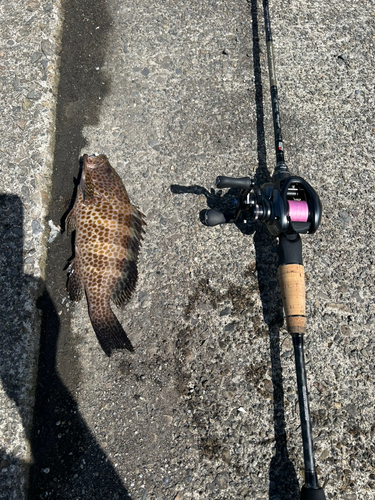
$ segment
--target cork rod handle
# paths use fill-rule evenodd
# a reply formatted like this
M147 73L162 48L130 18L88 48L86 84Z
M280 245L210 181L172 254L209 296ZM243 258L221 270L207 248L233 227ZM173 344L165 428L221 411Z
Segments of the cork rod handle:
M295 264L287 264L285 265L280 265L278 269L278 275L284 309L285 311L287 327L289 333L294 334L298 333L305 334L306 330L305 301L305 286L304 269L303 265Z

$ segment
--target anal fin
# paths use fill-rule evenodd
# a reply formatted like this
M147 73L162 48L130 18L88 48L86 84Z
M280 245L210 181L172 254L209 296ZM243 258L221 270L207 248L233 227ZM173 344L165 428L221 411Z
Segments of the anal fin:
M79 267L77 263L75 258L69 266L68 271L68 284L67 286L68 290L69 298L74 301L79 301L82 297L84 292L84 288L81 281L79 274Z

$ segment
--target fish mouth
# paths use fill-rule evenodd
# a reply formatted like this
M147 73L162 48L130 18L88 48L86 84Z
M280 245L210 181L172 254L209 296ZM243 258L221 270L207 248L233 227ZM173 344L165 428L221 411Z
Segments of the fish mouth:
M102 154L98 155L93 154L93 155L84 154L82 158L82 168L80 182L80 187L82 191L84 199L86 198L86 174L90 169L94 169L102 165L108 161L105 155Z

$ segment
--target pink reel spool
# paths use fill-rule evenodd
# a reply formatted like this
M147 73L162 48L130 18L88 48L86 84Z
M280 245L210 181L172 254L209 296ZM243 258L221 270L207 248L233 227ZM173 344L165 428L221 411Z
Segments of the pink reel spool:
M290 219L294 222L307 222L309 214L308 205L306 201L297 201L289 200L288 203L288 210Z

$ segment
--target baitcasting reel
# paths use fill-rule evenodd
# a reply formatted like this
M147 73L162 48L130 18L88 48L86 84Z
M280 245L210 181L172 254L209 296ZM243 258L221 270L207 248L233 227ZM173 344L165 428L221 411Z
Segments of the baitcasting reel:
M247 212L251 220L258 220L265 223L270 233L274 236L278 236L282 234L296 234L315 233L320 223L322 208L319 197L309 183L300 177L290 175L284 164L284 169L276 169L272 183L263 184L259 189L254 189L254 181L248 177L238 178L233 178L222 176L216 178L216 188L241 188L240 196L235 202L235 214L224 213L211 209L206 211L204 221L207 226L214 226L219 224L238 221L242 214L245 222Z

